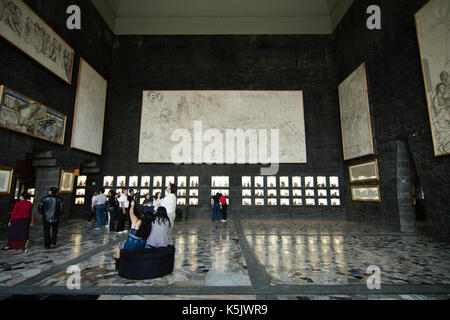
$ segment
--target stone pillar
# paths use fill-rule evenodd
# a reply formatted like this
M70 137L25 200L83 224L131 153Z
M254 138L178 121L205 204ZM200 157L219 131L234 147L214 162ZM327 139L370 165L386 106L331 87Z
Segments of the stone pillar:
M397 195L401 232L409 233L417 233L417 228L415 212L413 204L412 183L412 171L411 156L405 141L398 141L397 148Z

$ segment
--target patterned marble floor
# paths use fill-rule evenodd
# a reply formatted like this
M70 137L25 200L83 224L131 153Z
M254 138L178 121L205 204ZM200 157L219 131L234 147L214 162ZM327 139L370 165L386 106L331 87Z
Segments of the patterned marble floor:
M438 284L450 284L450 245L433 241L424 236L415 236L398 233L389 233L380 229L349 222L308 222L300 221L280 222L274 225L271 221L257 223L248 221L242 223L248 241L259 261L276 284L321 285L365 285L370 274L367 271L370 266L378 266L381 271L381 283L386 284L425 284L429 285Z
M368 275L367 268L373 265L380 267L382 286L404 285L450 285L450 244L437 242L425 236L407 235L388 231L356 223L337 221L245 221L222 223L213 223L209 221L190 221L176 224L171 236L176 248L175 273L160 279L143 281L132 281L120 278L114 269L113 254L114 246L127 237L103 230L96 231L84 221L70 221L60 226L59 245L56 249L47 250L43 248L42 229L37 228L31 231L31 240L26 251L0 251L0 295L6 296L13 288L33 288L34 293L51 288L65 288L69 276L62 267L75 262L81 269L81 287L86 290L99 290L98 297L102 300L153 300L157 299L190 300L216 299L255 300L258 296L254 289L261 285L255 276L253 260L268 278L267 291L284 285L297 286L299 291L305 286L365 286ZM447 300L449 292L442 294L367 295L361 294L284 294L267 292L273 299L288 300L366 300L370 299L419 300ZM151 293L115 294L113 288L154 290L162 289L173 290L161 295ZM191 292L173 294L186 287ZM231 288L228 293L219 292L221 288ZM102 290L109 288L112 293L105 294Z

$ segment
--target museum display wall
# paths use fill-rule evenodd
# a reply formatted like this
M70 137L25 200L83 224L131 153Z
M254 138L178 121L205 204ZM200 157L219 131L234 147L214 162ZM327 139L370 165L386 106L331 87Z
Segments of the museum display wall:
M430 234L436 237L450 239L450 204L447 191L450 186L450 160L449 156L435 157L425 93L421 62L415 24L414 15L428 1L422 0L400 1L371 1L361 0L354 3L334 33L337 76L337 83L341 82L364 61L366 65L369 97L371 109L375 155L345 162L345 200L348 218L352 220L377 225L396 230L400 230L400 223L402 206L409 205L399 202L398 194L402 192L403 182L409 183L408 179L400 178L409 165L403 161L401 144L406 144L416 167L423 189ZM380 186L382 202L352 202L351 188L348 167L377 158L379 165L380 181L367 184ZM365 28L367 6L377 3L382 9L382 29L371 31Z
M52 108L67 116L67 121L63 146L5 129L0 128L0 166L15 168L17 160L23 160L26 153L45 151L53 151L46 155L47 159L38 160L39 165L48 166L38 173L40 186L35 186L37 194L41 188L48 191L48 184L54 184L53 180L59 183L59 178L53 178L62 170L73 170L78 168L88 160L93 159L100 160L100 157L70 148L74 108L76 92L79 60L81 56L88 61L100 73L105 77L110 78L110 73L114 35L111 32L89 0L76 1L83 13L82 30L69 31L66 26L67 15L65 10L74 2L66 0L51 1L45 0L24 1L63 39L74 49L75 53L72 80L70 85L46 69L3 39L0 39L0 55L3 66L0 73L0 83L47 106ZM0 219L0 233L5 231L4 225L9 207L9 195L0 195L0 210L5 218ZM67 210L64 218L70 217L72 208L72 194L62 194ZM41 197L42 193L35 196Z
M276 206L269 206L269 196L264 196L264 206L256 206L252 194L252 205L244 205L242 178L248 176L253 178L261 175L260 166L252 165L198 165L138 164L141 118L142 90L303 90L306 134L307 164L282 164L276 178L301 176L304 182L306 176L327 177L336 176L343 181L342 154L339 119L332 37L328 36L118 36L113 59L113 71L110 83L109 110L106 119L102 172L104 176L199 176L199 206L189 207L189 218L211 218L210 199L212 190L216 190L212 184L212 177L228 177L229 181L230 217L255 218L269 218L345 219L345 209L343 203L339 206L331 206L331 200L327 199L328 206L320 206L316 196L314 206L306 206L306 196L302 194L303 206L294 205L293 189L289 189L289 206L278 193ZM162 133L158 131L157 135L166 134L170 136L172 132Z

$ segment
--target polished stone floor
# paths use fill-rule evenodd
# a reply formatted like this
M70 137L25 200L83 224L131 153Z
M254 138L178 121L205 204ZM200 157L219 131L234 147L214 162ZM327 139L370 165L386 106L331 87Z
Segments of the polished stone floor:
M170 275L157 280L135 281L120 278L115 270L113 259L114 247L127 237L103 230L96 231L84 221L71 221L61 225L57 249L44 250L42 228L32 230L28 248L24 251L0 251L0 299L15 295L72 294L97 296L99 300L155 300L162 299L185 300L223 299L230 300L255 300L268 299L291 300L366 300L370 299L397 300L448 300L450 292L450 244L435 241L424 235L414 235L389 232L385 230L356 223L340 221L230 221L226 223L214 223L207 221L190 221L176 224L171 237L176 248L175 271ZM70 275L66 268L76 265L81 269L81 290L69 290L66 285ZM381 270L381 290L367 290L368 269L372 265Z

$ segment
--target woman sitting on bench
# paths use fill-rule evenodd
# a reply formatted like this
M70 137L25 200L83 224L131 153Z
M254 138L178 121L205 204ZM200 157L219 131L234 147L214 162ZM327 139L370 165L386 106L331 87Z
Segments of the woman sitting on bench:
M118 247L116 247L115 254L116 264L120 257L120 250L131 250L144 249L146 246L148 236L149 237L151 229L151 222L146 216L143 212L137 213L135 201L132 201L130 209L131 229L127 239L125 242L120 243Z
M163 248L168 247L171 243L169 236L169 230L171 226L171 223L169 218L165 207L159 207L155 215L154 214L153 222L151 226L151 231L146 244L146 248Z

